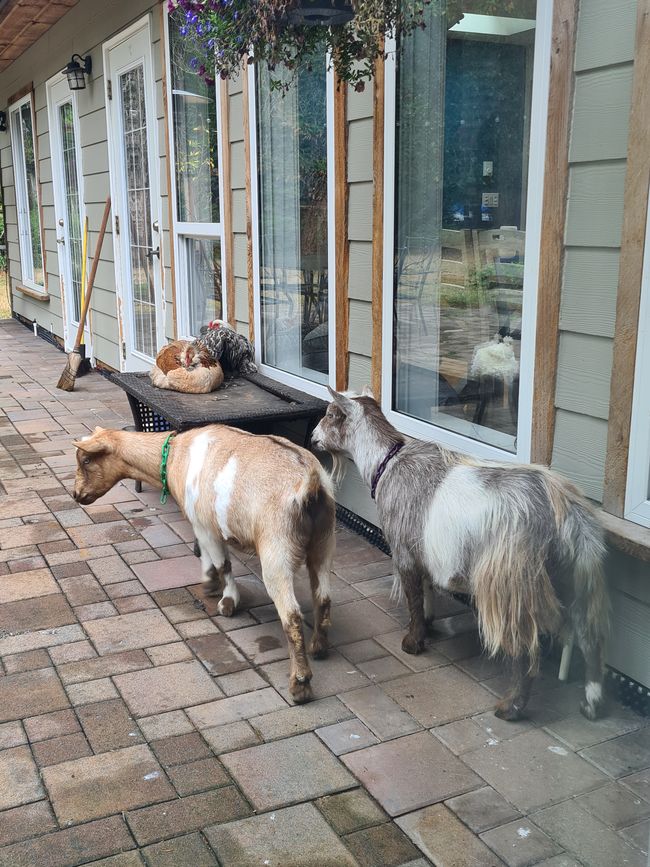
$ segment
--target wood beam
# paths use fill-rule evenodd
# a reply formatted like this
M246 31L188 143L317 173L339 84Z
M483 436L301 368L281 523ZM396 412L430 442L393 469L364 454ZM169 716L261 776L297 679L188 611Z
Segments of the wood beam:
M373 98L373 189L372 212L372 327L371 360L371 386L376 400L381 402L382 366L383 288L384 226L384 121L385 99L385 62L382 55L375 63Z
M336 297L335 301L336 317L335 329L336 339L336 356L335 360L336 382L336 390L341 391L348 389L349 373L349 269L348 208L349 189L347 175L348 163L347 96L347 84L336 76L334 94L335 229L335 248L336 268L335 285Z
M578 0L555 0L553 15L545 166L537 311L532 422L531 461L547 465L551 463L555 425L555 398L559 337L559 325L564 255L564 242L569 174L568 162L574 77L573 69L577 26Z
M650 121L650 0L638 0L635 54L631 110L630 114L618 288L613 352L603 506L606 511L623 518L628 470L628 462L641 291L650 175L650 149L648 142Z

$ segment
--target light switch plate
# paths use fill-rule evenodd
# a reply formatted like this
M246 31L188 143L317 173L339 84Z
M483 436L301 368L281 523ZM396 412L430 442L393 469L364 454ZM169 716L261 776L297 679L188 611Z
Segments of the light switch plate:
M499 192L482 192L482 205L485 207L499 207Z

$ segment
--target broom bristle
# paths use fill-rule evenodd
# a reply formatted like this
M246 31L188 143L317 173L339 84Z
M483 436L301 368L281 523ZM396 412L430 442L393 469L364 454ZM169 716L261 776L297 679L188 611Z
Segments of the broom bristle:
M63 390L70 392L74 390L76 375L82 360L79 350L74 350L69 354L67 364L57 384L57 388Z

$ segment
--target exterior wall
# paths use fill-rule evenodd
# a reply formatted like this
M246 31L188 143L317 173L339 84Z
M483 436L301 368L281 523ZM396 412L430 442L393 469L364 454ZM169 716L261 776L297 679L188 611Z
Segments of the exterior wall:
M166 161L167 140L162 89L163 67L161 51L161 5L151 0L113 0L103 4L82 0L0 76L0 105L5 107L11 95L33 81L45 243L48 301L34 300L15 289L21 278L14 183L9 132L0 133L0 160L6 207L9 265L14 311L63 337L62 305L57 250L47 106L46 82L67 63L73 53L92 54L93 70L86 89L78 92L84 199L89 222L89 251L92 256L109 184L107 134L102 44L148 12L151 12L152 56L156 91L155 98L158 132L160 187L162 199L162 243L167 320L166 327L167 336L173 336L167 170ZM107 230L92 296L91 312L94 355L100 362L119 369L120 354L111 221Z
M570 170L565 239L565 256L560 321L560 338L555 402L557 411L552 465L578 483L592 499L601 502L603 494L611 370L626 163L628 123L630 109L637 3L633 0L581 0L579 11L575 64L575 86L570 148Z
M605 467L613 341L619 273L619 263L637 7L635 0L580 0L575 61L575 87L569 158L570 166L556 395L556 421L552 466L578 483L596 502L602 501ZM612 599L612 627L607 663L638 681L650 686L650 565L613 550L606 564Z

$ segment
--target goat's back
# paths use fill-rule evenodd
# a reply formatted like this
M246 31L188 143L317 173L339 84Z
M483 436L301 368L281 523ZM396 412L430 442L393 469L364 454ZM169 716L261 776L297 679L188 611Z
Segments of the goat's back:
M327 504L326 513L333 513L333 498L329 477L313 454L281 437L258 435L223 425L212 425L182 434L175 439L174 474L172 491L191 521L196 519L207 528L215 525L223 537L237 539L242 545L257 547L261 536L295 534L297 522L302 515L313 522L312 514L319 503ZM333 516L328 522L327 532L334 532Z

